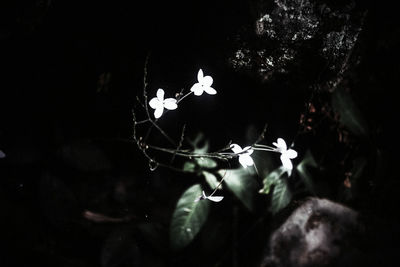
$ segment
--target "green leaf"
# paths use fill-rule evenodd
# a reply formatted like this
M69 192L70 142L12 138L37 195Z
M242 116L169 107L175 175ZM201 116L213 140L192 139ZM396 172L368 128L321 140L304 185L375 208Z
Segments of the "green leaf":
M216 161L213 160L209 158L199 157L201 158L195 158L196 163L201 167L204 168L211 169L216 167L217 165ZM197 153L197 151L194 152Z
M310 151L308 150L305 155L302 161L298 164L296 168L305 185L310 192L314 194L315 194L315 191L311 175L306 168L311 167L317 167L317 164Z
M207 218L209 211L209 201L202 201L194 202L198 197L202 195L202 189L199 184L195 184L189 188L183 193L178 202L174 211L172 218L170 229L170 245L173 250L179 250L183 248L189 244L195 237L198 233L205 222Z
M272 192L271 208L271 212L274 214L284 208L290 203L292 196L285 179L279 179L274 185L273 194Z
M221 170L218 172L224 179L226 185L233 193L244 205L248 210L253 211L254 205L254 192L256 192L258 187L257 183L253 177L253 174L250 168L239 168L241 169L229 170Z
M290 203L292 196L290 191L287 185L286 179L281 176L287 172L283 167L279 167L270 173L265 177L263 181L264 187L258 192L266 194L270 194L272 189L271 205L270 209L273 214L277 213L279 211L285 207Z
M253 161L254 161L254 165L257 166L258 173L263 177L267 175L273 170L275 169L275 158L274 160L273 156L277 156L272 154L274 153L265 153L265 151L254 151L252 155Z
M282 167L280 167L276 169L268 174L263 180L263 188L258 193L269 194L270 190L272 186L273 185L278 182L282 175L286 172L284 168Z
M219 185L219 182L215 175L209 172L205 171L202 172L202 173L204 176L206 181L211 188L214 189ZM219 186L219 189L221 189L221 186Z
M208 141L204 141L204 145L201 147L198 145L201 144L204 139L205 138L203 133L198 133L194 140L192 141L189 140L189 143L193 146L194 150L194 153L201 154L205 153L208 151L209 145Z
M196 172L196 164L192 162L188 161L184 163L183 170L185 172Z
M357 107L350 95L343 89L339 88L333 92L332 105L335 110L339 113L340 117L340 122L350 131L354 134L358 136L366 136L368 133L368 128L367 124L360 111Z

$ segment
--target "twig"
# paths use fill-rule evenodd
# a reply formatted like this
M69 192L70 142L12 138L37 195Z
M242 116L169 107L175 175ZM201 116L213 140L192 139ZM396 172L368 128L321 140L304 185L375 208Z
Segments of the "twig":
M189 92L182 97L177 100L177 104L178 104L184 99L188 96L192 94L194 92L191 91Z
M265 137L265 135L267 128L268 124L265 124L262 131L261 132L258 138L253 145L253 146L257 144L262 141Z
M184 140L185 130L186 125L185 123L182 129L182 133L181 136L180 141L175 151L181 150L180 149L182 146ZM175 158L176 154L177 153L174 153L171 159L171 164L172 164Z

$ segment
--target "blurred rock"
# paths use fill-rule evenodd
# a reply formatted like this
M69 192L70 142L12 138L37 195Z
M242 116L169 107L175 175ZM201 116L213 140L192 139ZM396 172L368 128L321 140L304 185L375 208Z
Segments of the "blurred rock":
M262 266L290 267L319 266L356 266L360 262L359 237L362 232L363 227L359 221L357 212L340 204L324 199L310 198L294 211L284 224L277 229L271 236L269 247L269 254L264 260Z

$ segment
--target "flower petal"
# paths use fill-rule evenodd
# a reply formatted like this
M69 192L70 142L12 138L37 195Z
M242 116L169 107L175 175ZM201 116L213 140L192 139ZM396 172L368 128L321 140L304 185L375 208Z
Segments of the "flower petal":
M217 92L214 88L210 87L203 86L205 87L203 88L205 92L211 95L215 95Z
M293 165L290 159L283 154L282 154L280 158L283 166L284 168L289 170L293 169Z
M168 98L164 100L164 106L166 109L173 110L177 108L178 107L177 104L177 100L173 98Z
M199 84L201 83L197 83L195 84L194 84L190 90L190 91L194 92L195 95L198 96L202 95L204 90L203 91L203 87Z
M285 141L283 140L285 139L279 138L277 140L277 147L285 151L287 150L287 146Z
M202 69L200 69L197 75L197 78L199 82L203 79L204 75Z
M157 107L155 110L154 115L154 117L158 119L159 118L160 118L163 113L164 108L162 105L161 107Z
M149 102L149 105L151 108L156 109L161 106L162 106L162 102L159 101L158 98L154 97L156 98L152 98Z
M243 155L239 156L239 161L242 166L246 168L248 166L252 166L254 164L253 160L250 156L245 154L246 155Z
M203 79L198 81L202 84L202 85L206 87L210 87L212 85L213 81L212 77L210 76L204 76L206 77L202 78Z
M219 202L225 197L221 196L210 196L206 198L209 199L211 201L215 202Z
M0 158L5 158L6 156L6 154L2 151L0 149Z
M296 151L292 149L290 149L285 152L285 156L289 158L289 159L293 159L297 157L297 155L298 155Z
M243 148L244 149L242 150L247 152L244 154L248 155L251 155L254 151L255 150L251 149L251 146L247 146Z
M235 144L231 144L230 147L235 154L241 153L243 151L241 147L239 145Z
M159 90L158 88L156 95L157 93L157 98L160 99L158 100L162 102L164 99L164 94L165 94L164 90L160 88Z

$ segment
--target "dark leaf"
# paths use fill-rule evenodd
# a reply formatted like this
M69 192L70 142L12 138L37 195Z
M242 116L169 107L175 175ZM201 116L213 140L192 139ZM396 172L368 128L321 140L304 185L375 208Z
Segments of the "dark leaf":
M302 161L297 165L296 169L298 172L308 190L315 195L315 191L311 175L307 169L309 167L317 167L317 164L310 151L308 150L305 155Z
M354 134L360 136L366 136L368 133L368 127L366 122L360 111L357 107L349 93L345 92L345 90L339 88L333 92L332 105L336 112L338 112L340 116L340 122L350 131Z
M240 201L244 204L246 208L252 211L254 207L254 196L257 191L258 185L256 181L253 176L253 174L250 168L239 168L241 169L229 170L220 170L219 173L223 178L224 176L224 181L227 186Z
M214 189L219 185L219 182L214 174L211 173L206 171L203 171L202 173L205 178L206 181L211 188ZM221 187L223 186L219 186L219 189L223 188Z
M183 248L189 244L195 237L198 233L208 217L210 201L206 200L199 201L195 202L198 197L202 195L202 189L199 184L195 184L186 190L180 198L177 204L174 212L172 218L170 229L170 242L172 250L179 250Z

